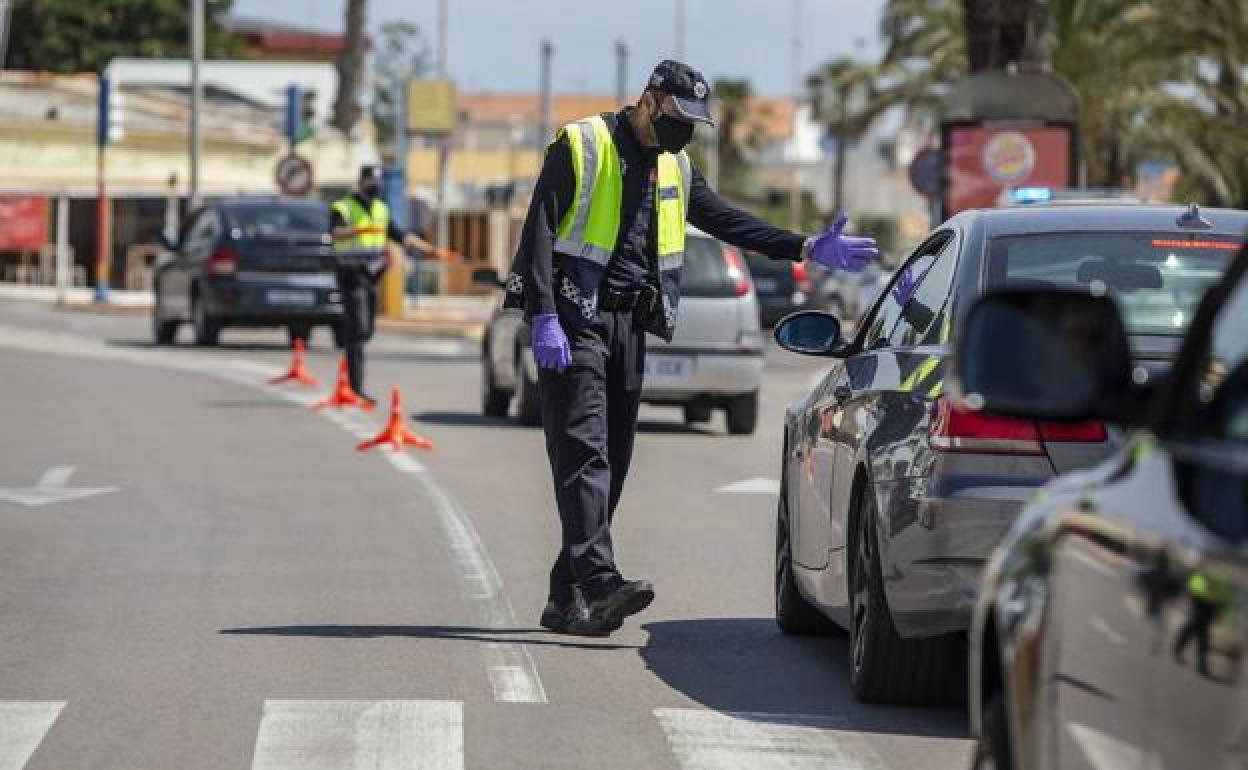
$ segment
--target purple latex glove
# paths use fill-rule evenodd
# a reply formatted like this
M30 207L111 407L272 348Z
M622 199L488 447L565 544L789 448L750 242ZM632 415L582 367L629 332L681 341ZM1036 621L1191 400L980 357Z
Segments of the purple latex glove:
M894 299L901 305L905 305L910 299L918 285L918 281L911 266L904 268L894 284L892 291Z
M812 260L828 269L837 269L854 273L862 271L871 259L877 257L879 253L876 242L873 238L842 235L848 217L843 211L831 226L822 234L814 238L809 255Z
M532 319L532 347L536 361L539 367L563 372L571 363L571 354L569 342L559 323L558 316L552 313L535 315Z

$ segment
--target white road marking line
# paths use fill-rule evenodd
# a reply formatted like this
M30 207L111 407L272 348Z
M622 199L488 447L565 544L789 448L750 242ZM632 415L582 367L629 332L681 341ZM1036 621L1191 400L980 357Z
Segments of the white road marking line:
M355 768L373 770L464 770L463 709L461 702L400 700L382 701L348 701L270 700L266 703L257 735L252 770L342 770Z
M862 735L844 730L845 721L826 717L785 714L726 713L699 709L676 709L666 708L653 711L682 770L877 770L885 770L888 766Z
M780 480L762 477L743 480L719 487L715 491L719 493L774 496L778 496L780 489Z
M44 472L33 487L17 488L0 488L0 500L6 500L30 507L34 507L95 496L116 491L118 487L72 488L67 485L75 470L75 466L53 466Z
M22 770L37 749L65 706L66 702L32 701L0 702L0 770Z
M319 398L305 390L269 385L266 380L284 371L279 367L242 359L220 360L174 350L151 351L119 348L82 335L0 325L0 346L36 352L112 361L118 361L213 376L257 389L297 404L309 405ZM462 578L468 586L469 595L477 604L482 625L486 628L510 629L516 626L515 613L504 591L501 578L471 520L434 481L419 461L404 453L382 453L395 468L413 477L426 493L448 539ZM501 642L484 646L486 665L496 701L546 703L548 699L529 650L521 644ZM322 415L359 438L371 438L381 426L357 411L322 410Z

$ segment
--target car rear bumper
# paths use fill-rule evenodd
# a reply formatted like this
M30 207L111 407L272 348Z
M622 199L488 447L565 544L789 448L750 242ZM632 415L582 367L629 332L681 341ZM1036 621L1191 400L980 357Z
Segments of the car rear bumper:
M882 558L888 604L898 631L903 637L930 636L968 629L977 593L980 572L1024 505L1032 499L1046 479L1005 479L990 477L952 479L945 476L935 490L929 479L901 479L876 485L877 499L889 516L883 525L891 531Z
M206 309L220 322L225 324L258 326L294 323L333 323L340 319L343 310L341 294L332 274L240 273L237 277L203 282L201 286L201 298L206 304Z
M642 401L656 404L673 404L684 403L702 398L728 397L757 391L761 385L764 362L763 354L736 350L706 349L665 346L655 346L646 352L648 357L675 357L687 360L687 374L677 377L647 377L643 389Z

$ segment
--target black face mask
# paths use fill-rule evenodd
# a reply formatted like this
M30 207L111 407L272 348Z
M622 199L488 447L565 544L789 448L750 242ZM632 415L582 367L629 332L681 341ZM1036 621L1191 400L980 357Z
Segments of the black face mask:
M362 195L369 198L373 198L377 197L380 191L379 185L378 185L372 183L362 186L361 191Z
M691 141L694 131L694 124L674 118L666 114L660 114L658 118L653 121L653 125L660 148L665 152L676 153L680 151Z

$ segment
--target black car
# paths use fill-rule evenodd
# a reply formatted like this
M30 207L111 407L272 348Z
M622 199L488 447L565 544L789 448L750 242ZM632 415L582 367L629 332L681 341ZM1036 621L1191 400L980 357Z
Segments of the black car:
M154 278L153 331L156 344L173 344L180 323L190 322L197 345L216 345L223 327L287 327L292 338L305 338L316 325L329 325L337 342L342 305L335 274L335 259L329 231L329 210L321 202L276 198L229 198L210 201L189 215L176 244L162 240L170 252L157 262Z
M745 252L746 261L753 279L759 307L759 319L762 326L771 327L784 317L796 311L813 307L816 300L814 286L805 263L786 260L775 260L756 252Z

